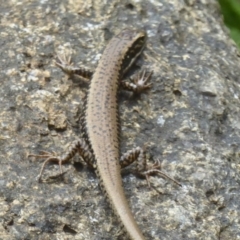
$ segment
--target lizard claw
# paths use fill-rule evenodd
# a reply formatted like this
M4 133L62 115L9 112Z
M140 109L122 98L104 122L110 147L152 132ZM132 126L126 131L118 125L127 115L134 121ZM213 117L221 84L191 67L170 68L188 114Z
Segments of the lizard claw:
M46 151L40 151L40 154L29 154L28 157L43 158L47 158L51 157L56 156L56 152L51 152L53 153Z
M159 174L172 181L176 184L180 186L182 186L179 182L169 176L161 170L160 171L161 167L161 163L159 159L157 159L153 165L149 167L148 168L147 170L143 172L143 174L145 177L149 187L150 187L150 183L149 179L151 175L159 173L157 174Z
M73 66L73 64L71 60L71 56L67 56L66 54L63 54L61 57L58 53L57 56L57 60L55 60L54 64L67 74L71 75L75 69Z
M28 157L43 158L47 159L43 162L39 175L36 178L38 182L41 182L42 178L43 172L47 163L50 162L58 162L60 170L60 174L61 176L63 172L62 169L62 159L61 159L58 157L57 157L55 152L52 153L44 151L41 151L39 155L31 154L28 155Z
M132 80L135 85L135 90L138 94L139 93L148 89L151 88L152 84L153 83L148 83L150 80L153 73L153 71L151 71L148 75L145 70L141 72L134 78Z
M135 93L140 93L150 88L151 88L152 84L150 83L149 82L153 73L152 70L148 75L145 70L131 78L130 79L131 82L123 81L121 83L122 87Z

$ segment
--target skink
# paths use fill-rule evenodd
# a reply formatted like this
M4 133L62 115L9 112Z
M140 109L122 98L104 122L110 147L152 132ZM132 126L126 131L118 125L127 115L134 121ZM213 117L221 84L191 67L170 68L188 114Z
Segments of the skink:
M123 76L142 52L146 39L146 34L143 32L129 29L125 29L111 39L104 51L96 69L94 74L86 70L79 68L75 68L65 60L60 59L56 63L63 71L69 74L77 74L91 79L86 102L83 126L83 137L76 141L65 155L61 157L51 156L47 154L43 155L31 155L35 156L48 158L43 163L39 178L41 178L45 165L50 161L58 161L62 173L62 163L66 162L74 156L78 152L83 158L87 164L95 168L102 188L105 192L112 207L119 218L129 236L133 240L143 240L145 239L137 224L129 207L122 187L121 168L129 165L137 159L137 169L147 177L148 174L160 172L158 164L154 164L152 168L148 168L146 164L144 151L138 147L133 150L129 151L120 158L119 145L119 130L117 94L120 85L126 89L136 92L140 92L150 87L149 81L151 74L145 74L145 72L133 82L127 82L121 81Z

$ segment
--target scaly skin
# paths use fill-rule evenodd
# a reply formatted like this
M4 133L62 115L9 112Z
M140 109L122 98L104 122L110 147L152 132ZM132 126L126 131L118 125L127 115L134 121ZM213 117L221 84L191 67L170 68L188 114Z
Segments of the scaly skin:
M110 41L102 55L90 84L87 101L85 117L86 130L89 142L94 156L97 173L101 181L101 185L106 192L108 198L113 208L123 224L132 240L143 240L144 238L139 228L136 223L129 207L122 187L121 168L119 162L119 143L118 138L119 134L118 127L118 111L117 94L120 78L122 74L126 69L122 69L126 55L129 49L136 50L135 57L140 54L144 43L145 33L126 30L116 36ZM138 49L132 49L136 42L138 40ZM126 67L128 68L131 64L130 62ZM142 40L139 42L140 37Z

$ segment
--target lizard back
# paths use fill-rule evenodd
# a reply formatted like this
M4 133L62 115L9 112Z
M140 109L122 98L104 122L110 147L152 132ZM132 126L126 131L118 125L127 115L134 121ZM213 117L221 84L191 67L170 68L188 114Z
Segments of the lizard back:
M144 45L146 36L144 32L140 32L132 30L124 30L114 37L111 40L105 49L99 62L96 70L91 81L88 93L85 117L85 129L94 157L96 170L101 182L101 186L106 193L109 200L113 208L123 224L132 239L139 240L144 238L134 219L129 207L122 187L121 172L119 161L120 157L119 150L119 133L117 93L118 91L120 79L140 54Z

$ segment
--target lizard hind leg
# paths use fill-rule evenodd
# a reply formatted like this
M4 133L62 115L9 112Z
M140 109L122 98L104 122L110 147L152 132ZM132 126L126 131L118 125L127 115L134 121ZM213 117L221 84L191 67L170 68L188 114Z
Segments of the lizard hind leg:
M145 177L149 187L150 185L149 177L155 174L159 174L166 178L167 178L172 181L176 184L180 186L182 185L177 181L169 176L161 170L161 164L159 160L157 160L154 164L150 165L147 165L146 157L145 153L145 149L138 147L135 148L127 152L122 156L120 160L120 164L121 168L124 168L128 166L134 162L136 162L136 170L137 174L138 174Z
M84 139L79 139L72 143L67 152L63 155L59 157L54 153L54 154L49 153L44 151L39 155L31 154L27 156L30 157L43 158L47 159L43 162L39 175L37 177L37 181L41 181L44 170L48 162L58 162L61 176L63 173L62 168L62 164L66 163L67 162L74 157L77 152L87 164L88 166L93 167L93 156L91 151L88 145Z

